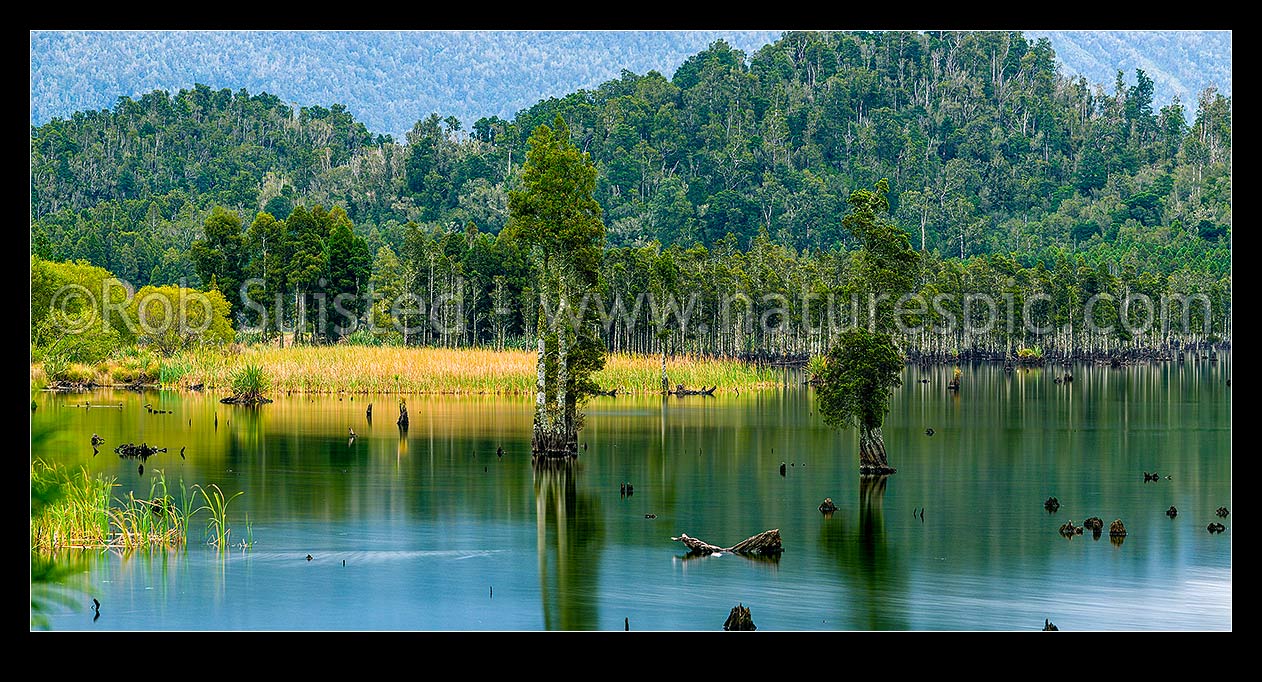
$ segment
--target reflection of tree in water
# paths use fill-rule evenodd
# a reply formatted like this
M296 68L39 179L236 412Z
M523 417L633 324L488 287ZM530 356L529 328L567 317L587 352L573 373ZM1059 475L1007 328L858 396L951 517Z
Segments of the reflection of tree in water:
M888 476L860 476L860 507L857 528L848 524L840 513L821 523L820 543L826 554L833 557L848 579L847 603L843 604L843 616L852 630L907 630L908 626L901 602L889 597L906 593L906 575L899 556L888 547L885 531L883 504Z
M237 470L244 469L244 465L258 462L265 452L264 430L260 406L231 406L221 427L229 430L228 459L228 466Z
M551 630L592 630L598 627L596 608L597 573L603 528L600 522L598 503L594 496L577 494L575 465L572 459L538 458L534 466L534 488L536 500L539 570L545 629Z

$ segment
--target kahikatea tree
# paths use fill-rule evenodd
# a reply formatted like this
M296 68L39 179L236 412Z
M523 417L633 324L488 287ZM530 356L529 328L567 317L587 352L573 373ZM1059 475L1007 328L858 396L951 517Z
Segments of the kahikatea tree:
M603 367L605 348L600 339L597 312L586 298L596 290L605 237L601 208L594 198L597 171L589 156L571 142L568 126L558 114L552 127L542 124L532 132L519 188L509 193L509 220L505 229L513 240L530 249L539 301L536 338L538 353L536 413L534 420L533 452L537 456L577 456L577 433L583 422L578 406L596 388L591 376Z
M892 390L900 385L904 359L894 341L896 307L901 297L910 292L914 284L919 258L911 246L909 234L888 218L888 182L882 178L872 190L855 190L848 200L854 210L841 222L862 245L854 257L855 273L850 286L853 294L866 296L870 308L866 326L856 319L856 326L842 333L824 358L823 367L816 378L820 413L828 424L836 427L853 426L859 431L860 473L864 475L887 475L896 471L888 462L881 429Z

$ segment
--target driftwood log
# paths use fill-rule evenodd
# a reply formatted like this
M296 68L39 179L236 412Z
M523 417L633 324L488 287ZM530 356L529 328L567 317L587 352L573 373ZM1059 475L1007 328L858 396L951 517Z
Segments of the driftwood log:
M683 533L678 537L672 537L671 540L681 542L690 550L690 554L702 556L723 552L729 552L739 554L778 555L783 551L781 539L778 528L760 533L730 547L724 548L706 542Z

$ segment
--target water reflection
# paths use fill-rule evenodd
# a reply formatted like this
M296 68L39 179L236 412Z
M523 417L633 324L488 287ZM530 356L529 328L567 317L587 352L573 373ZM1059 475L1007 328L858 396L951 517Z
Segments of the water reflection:
M1075 365L1072 384L1056 384L1053 368L968 367L959 397L945 390L952 366L914 369L894 398L885 426L886 441L897 449L899 473L889 479L855 480L855 432L824 427L811 388L663 402L659 395L593 400L577 466L536 472L529 465L533 402L519 396L409 396L410 433L397 428L398 396L283 396L259 409L223 405L209 393L97 391L90 401L120 404L109 409L74 408L86 396L37 393L31 430L52 429L58 436L32 445L33 456L118 479L114 496L148 496L153 476L162 469L170 485L216 484L228 495L244 491L229 513L238 540L248 513L257 547L227 556L204 546L205 517L193 525L186 551L150 557L92 553L83 571L103 609L98 624L80 600L76 611L52 610L53 629L510 629L621 629L626 615L638 629L716 629L722 622L697 622L677 606L722 596L721 615L739 601L751 606L760 630L1023 629L1049 616L1064 629L1231 629L1231 543L1206 529L1220 506L1231 507L1231 396L1222 362L1123 368ZM781 528L787 549L781 561L727 555L698 562L668 538L685 531L725 547L769 528ZM1115 551L1105 540L1066 542L1055 531L1063 521L1093 516L1126 519L1129 541ZM313 552L351 557L347 571L321 572L318 561L297 584L291 558ZM1065 575L1093 575L1094 597L1052 612L1047 600L1062 600ZM108 453L128 441L169 448L146 462L142 479L135 462ZM326 595L318 623L291 619L308 594ZM826 495L839 507L830 519L817 510ZM1050 495L1064 505L1052 516L1041 505ZM142 406L159 402L174 414L155 415ZM100 456L92 458L91 435L103 437ZM1163 476L1145 485L1141 473L1155 469ZM617 496L622 482L634 483L634 495ZM403 609L426 619L389 617ZM367 422L367 400L374 400L375 420ZM1173 521L1163 513L1173 504L1181 511ZM380 570L352 584L345 577Z
M598 628L597 593L599 561L603 538L602 517L597 497L577 491L577 464L574 458L536 458L532 465L534 476L538 565L544 624L547 630L590 630Z
M868 630L897 630L910 628L902 597L906 589L906 568L900 552L889 544L885 530L884 501L889 476L859 476L859 516L856 527L848 525L843 517L828 519L820 526L820 544L826 554L835 560L842 572L847 590L842 606L847 620L847 629Z

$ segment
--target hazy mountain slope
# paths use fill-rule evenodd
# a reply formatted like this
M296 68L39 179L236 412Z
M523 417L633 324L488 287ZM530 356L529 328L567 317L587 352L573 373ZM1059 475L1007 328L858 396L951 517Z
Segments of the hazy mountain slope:
M271 92L285 101L302 105L342 103L374 133L401 134L432 112L458 116L468 125L479 117L496 115L506 119L541 99L596 86L628 70L641 74L654 69L669 77L684 60L720 38L749 53L778 38L780 31L481 31L382 32L178 31L40 31L31 33L31 123L36 125L83 110L112 107L119 96L135 97L159 88L174 92L200 82L211 87Z
M1067 74L1081 74L1091 81L1112 87L1117 69L1124 71L1129 82L1133 82L1135 69L1143 69L1155 84L1155 99L1164 103L1176 95L1186 104L1195 104L1197 93L1212 84L1224 95L1232 94L1231 31L1026 31L1028 38L1048 37Z

